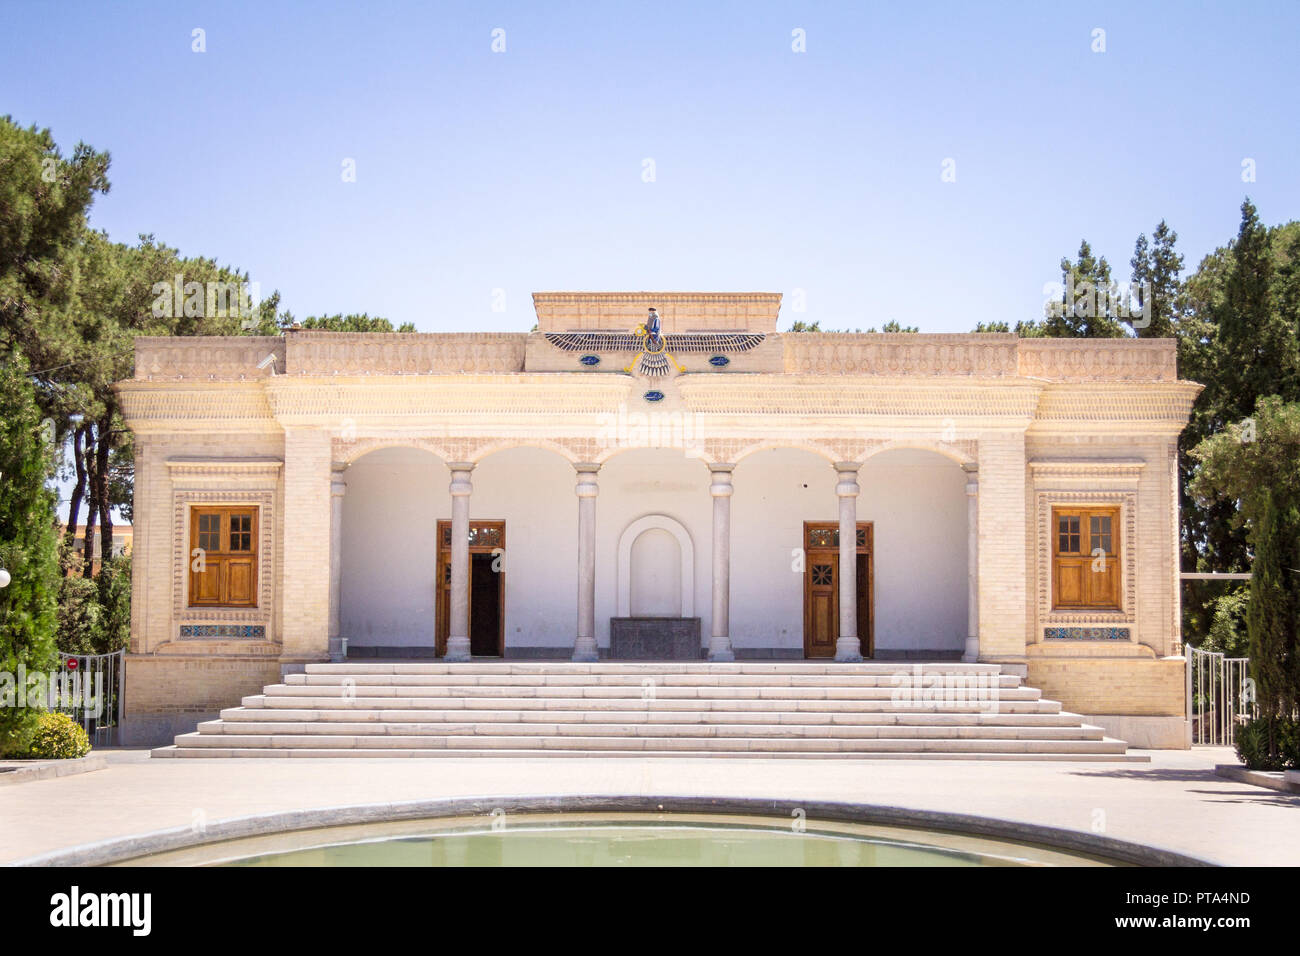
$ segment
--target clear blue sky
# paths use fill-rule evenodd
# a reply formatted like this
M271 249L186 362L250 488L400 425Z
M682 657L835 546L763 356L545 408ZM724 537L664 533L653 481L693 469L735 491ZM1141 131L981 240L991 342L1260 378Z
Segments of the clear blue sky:
M1168 219L1190 266L1235 234L1242 197L1249 193L1270 225L1300 216L1300 3L960 3L217 3L4 3L0 5L0 112L50 128L65 151L81 140L112 153L112 192L95 204L92 222L122 242L149 231L166 243L246 269L297 315L366 310L428 330L527 330L534 320L529 293L557 289L763 290L788 294L783 316L863 329L895 318L930 331L968 331L976 322L1039 315L1043 286L1084 236L1126 276L1135 236ZM1256 160L1257 182L1242 182L1242 159ZM806 313L790 311L793 290L805 289ZM191 52L193 29L205 30L206 53ZM955 159L956 182L940 181L944 159ZM492 52L493 29L505 29L505 53ZM794 29L806 31L806 53L792 52ZM1105 53L1093 53L1093 28L1105 29ZM356 161L356 183L342 182L342 162ZM493 312L493 289L505 289L506 311ZM656 182L643 182L643 160L654 160Z

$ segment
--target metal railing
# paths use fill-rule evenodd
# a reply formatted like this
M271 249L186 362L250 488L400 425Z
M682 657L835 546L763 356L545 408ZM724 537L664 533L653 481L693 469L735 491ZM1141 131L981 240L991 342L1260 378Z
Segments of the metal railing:
M1253 683L1249 676L1249 658L1228 658L1223 652L1204 651L1188 646L1186 650L1187 670L1187 701L1192 745L1234 746L1237 727L1257 715Z
M120 743L119 733L124 701L125 673L125 649L103 654L67 654L59 652L59 685L55 709L72 716L86 731L93 745L114 745Z

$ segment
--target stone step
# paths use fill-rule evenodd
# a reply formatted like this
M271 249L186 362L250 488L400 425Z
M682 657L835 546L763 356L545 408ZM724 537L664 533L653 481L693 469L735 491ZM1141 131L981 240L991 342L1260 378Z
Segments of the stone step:
M1060 713L1060 703L1044 699L987 701L911 707L902 707L890 700L799 698L746 698L728 697L713 699L700 697L643 699L639 697L620 698L530 697L369 697L277 695L262 694L243 698L243 706L273 709L328 709L341 711L451 709L479 710L498 709L523 710L651 711L700 710L742 712L780 711L785 712L851 712L874 713L908 712L979 713Z
M438 710L362 709L295 709L251 706L225 709L220 712L220 720L237 723L297 723L301 722L391 724L475 721L489 723L513 722L614 723L736 723L755 724L770 723L815 725L836 724L866 726L1034 726L1053 727L1078 726L1081 722L1079 715L1067 713L966 713L817 711L655 710L569 710L547 709L484 710L460 708Z
M676 698L737 699L787 699L906 700L923 702L936 696L952 700L1036 700L1041 694L1036 688L953 688L949 694L942 690L829 685L763 687L702 685L698 686L655 686L649 690L640 684L579 686L491 686L365 685L364 689L346 685L275 684L263 688L264 696L356 697L363 693L367 697L410 698L483 698L530 697L614 699Z
M790 687L825 686L929 689L933 688L1014 689L1022 686L1018 676L980 673L916 675L909 671L900 671L890 675L818 674L734 674L714 675L702 673L527 674L370 674L318 673L288 674L282 682L288 686L327 686L456 687L476 686L495 687L563 686L646 687Z
M302 722L256 722L215 720L199 723L198 732L205 735L278 736L462 736L466 735L505 736L675 737L760 738L792 737L857 739L886 738L909 739L1101 739L1102 729L1086 725L1046 727L1030 727L979 725L966 727L893 725L795 724L626 723L606 724L587 723L447 722L397 724Z
M866 755L850 752L788 752L777 755L722 751L645 751L611 750L600 752L601 759L699 758L722 759L814 759L1012 761L1096 763L1148 763L1150 756L1128 753L980 753L958 752L879 752ZM290 758L323 759L356 758L362 759L425 758L496 759L500 760L577 758L590 759L591 753L571 750L494 750L310 748L291 749L206 747L188 748L172 745L151 750L151 756L157 758L240 758L279 759Z
M566 750L589 752L610 751L716 751L773 754L817 751L867 754L896 752L921 753L991 753L1124 754L1126 743L1111 738L1064 740L965 738L922 739L910 738L832 739L822 738L613 736L495 736L468 734L463 736L365 735L298 735L262 736L242 734L204 734L196 732L175 737L177 747L183 750L215 748L292 750L299 749L319 749L324 742L333 750L363 749L376 751L434 749L487 751L504 749L533 751Z
M811 662L742 662L729 664L700 662L600 662L592 663L546 662L415 663L407 662L363 663L354 662L306 664L306 674L422 674L431 675L454 674L505 675L572 674L706 674L718 676L730 674L875 675L889 676L903 669L925 674L999 674L1001 665L952 662L915 663L901 660L892 662L876 661L859 663Z

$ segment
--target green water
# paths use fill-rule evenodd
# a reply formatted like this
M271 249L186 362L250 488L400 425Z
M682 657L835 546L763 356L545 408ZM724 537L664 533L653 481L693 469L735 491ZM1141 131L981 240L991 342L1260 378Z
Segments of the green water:
M448 866L819 866L886 867L1096 865L1098 861L1040 847L909 829L832 825L799 827L786 821L757 818L676 820L663 815L630 819L565 819L499 821L496 828L481 822L457 829L441 821L425 821L422 832L385 832L385 827L343 828L347 833L323 830L284 835L290 845L256 844L243 847L264 851L243 855L236 844L189 863L225 866L352 867L379 866L437 867Z

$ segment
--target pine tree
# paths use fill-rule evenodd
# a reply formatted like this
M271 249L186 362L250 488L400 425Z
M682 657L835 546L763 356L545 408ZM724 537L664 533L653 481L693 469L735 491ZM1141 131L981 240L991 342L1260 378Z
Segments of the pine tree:
M1140 234L1136 242L1134 255L1130 262L1134 298L1140 303L1142 314L1132 323L1138 336L1146 338L1165 338L1174 336L1177 328L1181 287L1179 276L1183 268L1184 259L1175 249L1177 235L1163 219L1152 234L1152 242L1149 246L1145 234Z
M1111 267L1104 257L1095 257L1088 242L1084 239L1080 245L1076 261L1072 263L1067 257L1060 261L1063 291L1060 302L1052 303L1041 325L1043 335L1054 337L1124 337L1126 333L1118 317L1117 303L1111 293Z

